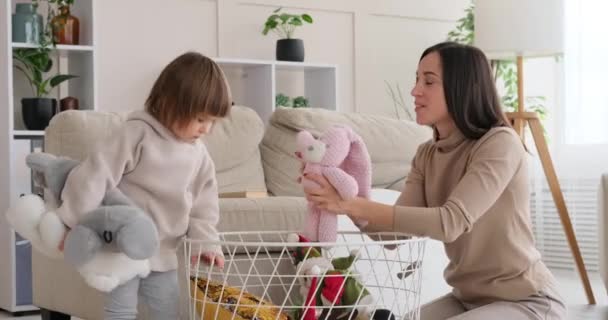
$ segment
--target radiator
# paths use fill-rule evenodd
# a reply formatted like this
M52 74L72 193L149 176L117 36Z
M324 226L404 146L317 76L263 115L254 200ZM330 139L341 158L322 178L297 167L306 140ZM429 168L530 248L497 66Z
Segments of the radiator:
M598 239L602 229L598 223L598 193L599 181L595 179L560 179L560 183L574 230L586 267L588 271L598 271L600 266L600 247ZM532 223L538 249L541 253L544 261L549 268L575 270L576 266L566 239L564 231L548 185L544 179L539 179L532 181L530 202Z

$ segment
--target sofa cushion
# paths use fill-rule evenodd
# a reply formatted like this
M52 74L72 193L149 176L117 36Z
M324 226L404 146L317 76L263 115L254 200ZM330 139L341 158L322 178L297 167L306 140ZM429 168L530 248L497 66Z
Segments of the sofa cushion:
M221 192L242 191L247 190L266 191L259 147L264 133L263 123L255 111L246 107L234 106L229 116L217 122L210 134L204 137L204 141L215 164L219 190ZM113 132L126 118L126 114L92 111L65 111L54 117L45 132L45 151L54 154L81 160L102 141L108 138Z
M261 147L262 157L266 178L266 184L269 191L275 195L303 195L302 189L296 180L299 173L300 162L294 155L295 147L295 137L298 131L305 129L318 136L332 125L340 124L349 126L362 137L370 153L373 173L372 184L373 188L388 188L398 190L402 190L405 178L410 169L411 161L415 154L418 145L431 138L431 129L420 126L413 122L394 119L381 116L352 113L343 113L321 109L292 109L286 108L276 110L270 120Z
M229 116L217 122L209 135L205 136L203 140L206 145L211 156L214 160L220 193L224 192L245 191L266 191L264 176L259 146L264 134L264 124L256 112L248 107L234 106L231 111Z
M240 198L220 199L220 212L221 218L217 229L222 232L263 231L293 231L300 230L305 215L307 211L307 203L304 197L267 197L263 198ZM266 241L281 241L276 237L263 238Z

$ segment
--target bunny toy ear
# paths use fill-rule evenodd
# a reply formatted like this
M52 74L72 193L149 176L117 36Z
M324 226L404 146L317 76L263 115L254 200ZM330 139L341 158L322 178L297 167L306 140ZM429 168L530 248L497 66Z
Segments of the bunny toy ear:
M359 189L358 197L369 198L371 191L371 172L372 174L371 165L371 159L366 146L362 138L350 128L346 127L349 139L351 143L350 151L343 163L341 167L348 174L354 177L357 182Z

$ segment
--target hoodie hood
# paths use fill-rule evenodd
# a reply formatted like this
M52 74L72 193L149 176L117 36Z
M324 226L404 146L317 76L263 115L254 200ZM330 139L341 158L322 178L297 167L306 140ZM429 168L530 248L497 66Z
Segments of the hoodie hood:
M127 121L142 121L148 125L156 132L165 139L172 140L180 141L171 131L150 114L146 111L142 110L138 110L133 112L128 115Z

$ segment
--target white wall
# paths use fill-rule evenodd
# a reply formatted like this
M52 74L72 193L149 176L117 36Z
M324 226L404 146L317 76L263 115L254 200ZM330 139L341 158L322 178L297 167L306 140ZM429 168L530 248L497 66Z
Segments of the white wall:
M164 66L181 53L190 50L195 50L214 56L217 51L217 6L215 1L187 0L170 1L158 0L103 0L96 3L96 40L98 68L98 110L115 111L125 111L143 108L145 100L154 81Z
M177 0L169 1L155 0L105 0L97 2L96 38L98 69L98 110L125 111L141 108L151 85L162 68L172 59L186 50L197 50L209 56L274 60L276 37L261 35L263 23L272 10L279 6L294 12L311 14L316 22L296 30L296 36L305 40L306 62L330 63L339 65L339 99L342 110L377 114L394 115L393 106L383 81L400 84L409 103L409 90L413 84L418 58L424 48L443 40L461 16L470 0L430 0L426 1L400 0L371 1L367 0ZM292 88L287 84L279 84L288 94ZM277 79L292 79L289 74Z

